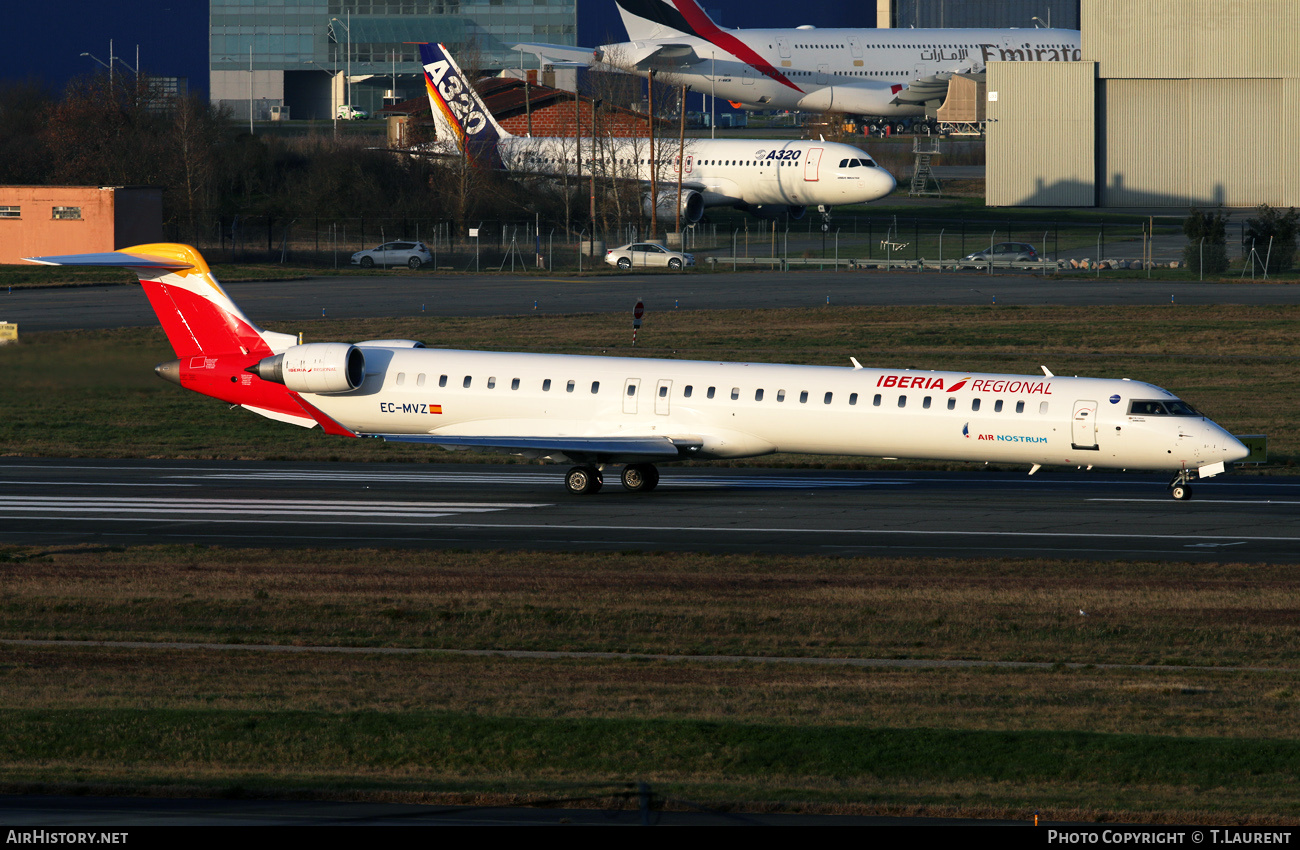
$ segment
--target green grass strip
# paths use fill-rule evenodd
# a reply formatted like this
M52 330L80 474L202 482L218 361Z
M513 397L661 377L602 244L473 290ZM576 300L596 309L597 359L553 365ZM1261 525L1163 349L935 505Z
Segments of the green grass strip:
M796 776L826 780L871 777L912 782L1098 783L1120 785L1292 787L1300 764L1300 742L1256 739L1176 738L1072 732L969 731L809 727L668 720L493 718L459 714L271 712L187 710L0 711L6 732L0 742L0 753L8 774L55 762L95 772L97 767L204 768L213 771L313 774L411 777L529 776L539 779L623 780L654 776L661 781L777 781Z

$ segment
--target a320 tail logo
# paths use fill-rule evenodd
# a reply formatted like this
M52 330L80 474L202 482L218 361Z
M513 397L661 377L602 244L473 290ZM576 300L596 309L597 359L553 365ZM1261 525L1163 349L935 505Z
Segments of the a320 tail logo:
M477 106L460 75L447 73L451 70L450 63L445 60L438 60L426 67L426 73L440 96L467 136L475 136L487 126L486 116Z

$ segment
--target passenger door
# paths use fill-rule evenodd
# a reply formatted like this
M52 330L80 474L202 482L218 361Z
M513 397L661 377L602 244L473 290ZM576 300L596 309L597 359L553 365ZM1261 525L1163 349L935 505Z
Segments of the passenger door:
M1096 418L1098 405L1096 401L1079 400L1074 403L1072 422L1072 448L1079 450L1098 450Z
M813 148L808 151L804 161L805 166L804 175L805 182L817 182L819 179L819 166L821 157L823 152L823 148Z

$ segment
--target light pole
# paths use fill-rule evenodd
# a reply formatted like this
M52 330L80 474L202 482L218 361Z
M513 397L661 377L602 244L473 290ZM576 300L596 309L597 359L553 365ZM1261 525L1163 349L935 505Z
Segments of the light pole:
M346 41L346 53L345 66L346 72L344 90L344 94L345 106L351 107L350 93L350 85L351 75L350 70L351 60L350 37L350 7L346 14L346 22L341 21L337 18L330 18L331 28L334 23L338 23L344 27L347 34ZM349 107L348 115L350 120L351 116L351 112Z

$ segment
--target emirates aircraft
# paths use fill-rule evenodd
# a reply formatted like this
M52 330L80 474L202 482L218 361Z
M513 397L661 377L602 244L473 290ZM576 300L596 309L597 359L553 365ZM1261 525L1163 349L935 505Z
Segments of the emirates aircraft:
M988 61L1076 61L1080 59L1080 32L1062 29L861 29L800 27L785 29L727 29L717 26L694 0L616 0L630 41L589 49L543 44L517 44L516 49L535 54L544 62L587 65L595 60L645 77L652 69L692 88L753 109L791 109L888 117L922 116L927 105L937 106L944 100L951 75L983 72Z
M1189 499L1192 480L1217 475L1249 452L1239 440L1168 391L1139 381L1031 375L865 368L856 361L839 367L429 349L417 341L390 339L299 344L294 336L259 330L224 292L195 248L176 244L147 244L109 253L29 258L36 263L127 267L137 274L178 359L156 366L157 374L183 387L276 420L348 438L365 437L503 452L574 464L564 479L573 494L596 493L611 466L620 466L621 485L629 491L653 491L660 477L655 464L686 459L726 459L786 452L1023 464L1033 473L1045 464L1169 471L1173 498Z
M839 143L773 139L717 140L687 139L681 163L681 193L677 189L679 141L661 139L653 153L646 138L618 138L602 141L594 158L591 137L520 137L503 130L442 44L420 44L426 86L438 140L454 140L458 152L462 150L487 167L544 175L590 175L594 162L598 173L646 186L644 205L649 214L651 176L656 180L654 211L657 218L673 222L679 214L686 225L699 221L707 207L725 206L743 210L763 219L787 214L793 219L801 219L809 205L819 207L824 214L834 205L866 203L888 195L897 185L893 177L860 148Z

